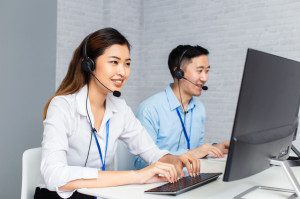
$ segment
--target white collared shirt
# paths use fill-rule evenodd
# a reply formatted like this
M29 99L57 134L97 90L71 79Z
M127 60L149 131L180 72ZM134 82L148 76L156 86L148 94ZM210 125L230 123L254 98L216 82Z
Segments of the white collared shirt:
M73 192L63 192L58 190L58 187L62 186L73 180L80 179L92 179L98 177L98 171L102 167L98 150L93 136L90 151L86 167L84 166L87 155L91 134L91 128L88 120L86 108L87 86L84 86L80 91L74 94L59 96L54 97L49 106L46 118L43 123L44 127L42 146L42 152L41 173L44 179L46 187L50 190L57 191L60 196L65 198L71 196ZM159 150L145 129L136 118L130 108L123 99L115 97L109 93L106 99L106 108L100 129L97 129L97 135L103 156L104 154L106 139L106 122L110 120L109 136L106 160L106 166L107 170L112 170L112 165L117 146L117 139L124 141L131 153L140 156L149 163L153 163L169 152L164 150ZM91 109L90 104L88 99L87 107L92 124L94 124L94 118Z

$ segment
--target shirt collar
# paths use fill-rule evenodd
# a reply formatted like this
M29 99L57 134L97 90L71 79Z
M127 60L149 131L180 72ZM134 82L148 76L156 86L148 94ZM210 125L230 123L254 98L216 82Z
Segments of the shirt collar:
M179 101L173 91L171 87L171 84L169 84L166 88L165 90L168 102L169 102L170 109L171 111L177 108L178 107L182 106L181 105ZM195 102L194 97L192 97L188 105L188 107L187 111L188 111L194 108L195 106Z
M87 84L80 89L76 95L77 111L80 114L84 116L87 116L86 106L87 88ZM113 98L112 100L113 96L110 94L108 94L106 98L106 108L105 115L107 112L108 116L109 116L113 114L115 112L117 112L117 108L115 103L112 102ZM91 109L89 100L89 98L87 102L88 102L87 106L90 115L91 117Z

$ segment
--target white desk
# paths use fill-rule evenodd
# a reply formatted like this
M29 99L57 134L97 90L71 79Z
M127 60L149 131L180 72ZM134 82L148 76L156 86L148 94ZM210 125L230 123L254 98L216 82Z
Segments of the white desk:
M96 196L103 198L118 199L172 199L199 199L204 198L219 199L232 198L244 191L254 186L261 185L281 188L292 189L292 187L282 168L278 167L272 167L260 173L244 179L231 182L222 182L223 175L218 180L203 186L176 196L169 196L149 194L144 193L145 190L164 184L160 183L141 185L130 185L104 188L84 189L77 190L84 194ZM201 172L224 172L225 165L225 161L209 159L207 160L201 160ZM270 198L275 199L286 198L292 194L280 192L259 190L248 195L244 198L253 198L257 199L262 198ZM299 182L300 180L300 167L291 167Z

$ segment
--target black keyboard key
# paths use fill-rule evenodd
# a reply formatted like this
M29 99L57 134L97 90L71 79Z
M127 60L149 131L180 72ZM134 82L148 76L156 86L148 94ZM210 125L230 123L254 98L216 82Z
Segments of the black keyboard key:
M201 174L194 177L188 176L182 178L177 181L178 182L172 183L168 183L158 187L145 191L146 193L165 194L176 195L187 191L203 185L215 180L223 173L201 173Z

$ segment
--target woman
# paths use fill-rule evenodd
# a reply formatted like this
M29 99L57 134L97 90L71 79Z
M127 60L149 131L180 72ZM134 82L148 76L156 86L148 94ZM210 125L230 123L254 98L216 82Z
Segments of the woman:
M87 36L75 51L66 76L56 92L54 97L49 100L44 110L44 132L42 146L42 155L41 170L45 183L45 188L37 188L35 198L45 198L62 197L83 198L82 194L74 193L76 189L115 186L128 184L147 183L162 181L174 182L182 172L183 163L187 166L188 171L192 176L199 172L200 165L197 159L189 156L174 156L165 151L159 150L134 115L123 99L118 98L120 91L130 74L130 45L126 38L116 30L111 28L106 28L97 31ZM118 139L123 140L131 153L140 156L151 165L141 170L133 171L111 171L116 145Z

